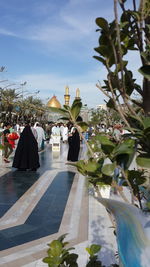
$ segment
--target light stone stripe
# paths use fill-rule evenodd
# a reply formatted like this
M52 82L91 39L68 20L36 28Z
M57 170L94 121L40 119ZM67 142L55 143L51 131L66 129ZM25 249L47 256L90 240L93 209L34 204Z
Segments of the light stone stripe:
M69 239L73 239L77 236L79 224L80 218L81 207L83 194L83 190L85 185L85 177L79 174L79 180L78 182L76 194L75 201L74 200L71 216L71 220L69 230Z
M50 171L46 171L30 188L5 214L0 220L0 230L4 229L21 224L23 224L31 213L34 208L37 204L47 189L48 187L52 182L54 178L58 172L58 170L54 170Z
M59 230L59 232L65 234L63 233L68 233L70 231L69 226L70 228L70 223L72 211L72 208L74 204L76 195L77 185L79 180L79 176L78 173L76 173L74 179L71 189L67 202L64 212L63 216ZM70 165L69 168L70 170Z
M42 244L32 247L30 247L26 249L21 251L20 250L18 251L17 249L16 253L11 254L0 258L0 266L3 265L1 266L6 266L3 264L8 264L13 261L19 259L20 259L27 256L29 257L31 255L36 251L34 250L39 251L40 251L44 249L45 251L48 248L46 244L42 243Z
M67 161L67 154L68 154L68 149L67 150L65 145L65 149L64 148L61 155L61 158L63 158L63 160ZM68 148L69 148L69 147Z

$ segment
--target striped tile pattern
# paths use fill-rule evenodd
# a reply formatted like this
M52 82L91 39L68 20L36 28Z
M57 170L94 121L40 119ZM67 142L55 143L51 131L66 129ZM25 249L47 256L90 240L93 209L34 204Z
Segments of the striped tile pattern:
M77 173L74 167L66 165L67 147L62 145L62 149L60 154L54 155L48 146L44 152L40 153L42 165L41 169L41 174L25 193L20 197L0 219L0 232L6 237L9 230L12 237L12 241L18 243L13 238L13 233L12 229L18 229L18 239L21 238L20 245L13 246L0 252L0 266L5 266L18 267L27 265L34 266L35 261L42 258L46 255L47 243L65 233L68 233L67 238L71 246L83 242L87 240L88 228L87 222L88 220L88 197L85 186L85 181L83 177ZM39 209L40 205L50 210L54 209L49 218L47 218L47 234L43 237L39 235L38 230L34 237L34 240L30 241L26 238L26 234L27 228L21 227L25 225L36 228L38 224L38 220L42 225L42 220ZM50 232L49 227L52 220L55 221L58 227L57 231ZM1 178L5 179L9 182L9 176L6 169ZM63 212L59 210L63 201L65 204ZM47 203L49 198L49 194L51 194L51 202L53 199L53 203ZM60 223L57 222L60 216ZM58 178L58 183L54 183ZM55 202L57 207L55 208ZM46 216L44 211L43 214Z

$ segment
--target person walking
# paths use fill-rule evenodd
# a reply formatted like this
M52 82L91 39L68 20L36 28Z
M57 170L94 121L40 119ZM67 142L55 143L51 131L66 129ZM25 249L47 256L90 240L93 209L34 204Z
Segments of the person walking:
M19 141L16 149L14 158L13 162L12 167L16 168L19 170L24 170L24 171L28 169L34 171L35 171L40 167L38 151L38 145L36 140L33 134L30 126L29 123L27 123L22 133L21 133Z
M68 128L66 124L65 123L62 134L62 139L63 143L67 143L68 139Z
M35 128L37 132L37 139L38 147L38 151L41 151L42 149L43 141L46 139L44 129L39 125L41 124L37 123Z
M34 123L32 121L31 126L31 130L36 140L37 140L38 136L36 129L34 127Z
M78 132L76 128L74 127L72 127L71 132L69 135L68 140L69 147L67 159L68 161L72 161L73 162L78 161L78 159L80 148L80 137Z
M13 151L12 145L10 144L8 140L8 136L10 133L11 124L10 123L6 123L5 126L5 128L2 135L2 141L4 157L3 160L4 158L4 162L9 163L10 161L8 159L10 155Z

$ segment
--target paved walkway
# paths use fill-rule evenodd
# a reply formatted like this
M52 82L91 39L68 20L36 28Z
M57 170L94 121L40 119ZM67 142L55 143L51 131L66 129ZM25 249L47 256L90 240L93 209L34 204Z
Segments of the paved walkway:
M0 213L1 217L0 222L0 266L11 267L30 266L47 266L40 260L46 256L47 244L64 233L69 233L67 238L71 245L81 244L85 244L88 239L88 196L84 178L76 172L75 168L66 164L68 146L62 143L60 152L51 152L51 147L47 145L44 151L39 153L41 166L37 172L27 171L17 171L11 168L11 163L7 164L0 161ZM81 151L84 153L82 147Z

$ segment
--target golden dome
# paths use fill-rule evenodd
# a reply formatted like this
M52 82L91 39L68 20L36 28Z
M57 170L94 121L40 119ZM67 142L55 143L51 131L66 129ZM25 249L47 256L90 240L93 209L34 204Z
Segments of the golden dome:
M48 101L47 106L50 107L61 108L61 104L60 103L57 99L55 95Z

